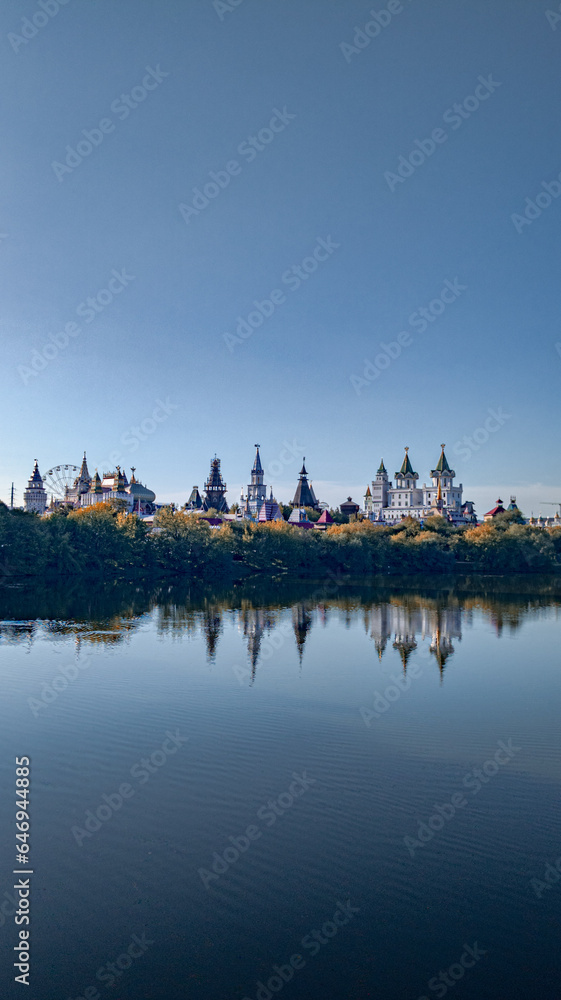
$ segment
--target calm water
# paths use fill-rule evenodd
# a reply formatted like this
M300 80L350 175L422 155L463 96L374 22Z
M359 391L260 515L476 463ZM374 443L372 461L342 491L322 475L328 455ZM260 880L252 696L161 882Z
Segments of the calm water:
M128 589L92 587L90 593L16 595L5 591L0 602L2 851L0 896L9 914L14 863L13 757L26 754L32 759L32 987L26 992L12 981L14 918L0 913L1 996L175 1000L267 1000L278 993L288 1000L443 997L496 998L559 998L561 878L545 866L561 857L559 706L561 693L560 598L354 589L334 584L326 590L202 597L172 590L152 595Z

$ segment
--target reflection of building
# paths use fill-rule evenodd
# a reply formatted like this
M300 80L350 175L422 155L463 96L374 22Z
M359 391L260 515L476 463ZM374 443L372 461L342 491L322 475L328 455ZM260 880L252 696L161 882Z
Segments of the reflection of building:
M247 641L247 647L249 660L251 667L251 682L255 679L256 668L261 648L262 641L265 634L273 629L275 623L272 615L269 610L261 608L253 608L249 607L242 610L240 622L243 634Z
M392 647L399 652L404 671L414 650L418 648L417 638L423 641L430 636L429 650L434 656L442 673L447 659L454 651L453 638L461 639L461 631L462 613L460 607L437 608L426 604L422 606L390 603L373 606L366 614L365 621L366 628L374 642L380 661L390 638L394 636Z
M219 638L222 632L222 617L220 609L212 607L205 611L202 617L202 630L205 637L207 649L207 653L209 661L214 662L216 655L216 650Z
M454 483L455 471L449 467L442 444L440 456L435 468L431 472L431 484L418 486L419 474L414 471L406 447L404 461L399 471L395 473L395 486L391 483L382 460L371 489L368 487L364 498L364 509L370 519L388 523L395 523L405 516L412 517L420 520L434 513L440 514L456 524L476 523L472 502L462 502L463 485Z
M24 508L26 511L41 514L45 512L47 504L47 494L43 484L43 480L40 474L37 460L35 460L34 467L26 489L24 492Z
M312 615L303 603L299 603L292 608L292 618L294 631L300 664L302 660L305 642L312 625Z

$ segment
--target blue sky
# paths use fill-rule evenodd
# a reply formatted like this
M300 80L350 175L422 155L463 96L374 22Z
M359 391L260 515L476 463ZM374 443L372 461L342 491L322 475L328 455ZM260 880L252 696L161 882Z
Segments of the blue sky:
M0 496L6 498L13 479L21 495L36 456L41 468L79 461L86 448L91 471L118 460L154 489L160 499L186 500L193 484L203 485L212 455L219 454L232 503L249 474L257 440L276 496L286 502L293 493L303 453L319 498L337 505L349 494L360 498L383 456L391 474L400 466L405 444L422 483L438 458L440 442L480 514L513 491L528 514L546 500L561 500L558 437L561 337L557 299L561 188L549 187L561 174L558 120L561 25L536 0L439 0L369 5L355 0L243 0L231 8L211 0L133 0L55 1L5 0L0 16L3 174L0 220L3 437L0 461Z

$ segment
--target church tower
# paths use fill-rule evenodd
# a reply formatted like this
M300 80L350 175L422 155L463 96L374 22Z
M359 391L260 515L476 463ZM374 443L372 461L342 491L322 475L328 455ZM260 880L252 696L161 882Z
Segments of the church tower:
M25 491L24 492L24 507L25 511L40 514L45 512L47 504L47 494L44 488L43 481L38 468L38 462L35 460L34 468Z
M388 497L388 490L391 486L384 463L382 459L376 475L376 479L372 483L372 489L371 508L373 514L379 514L383 508L387 507Z
M425 499L426 506L431 506L434 499L442 501L442 508L459 511L462 505L462 497L463 487L454 483L456 473L449 465L444 451L445 445L441 443L441 453L436 466L431 472L432 485ZM435 498L435 487L438 493Z
M247 491L247 497L250 509L253 513L257 513L263 503L267 498L266 486L264 484L264 473L261 462L259 450L259 444L255 444L256 452L253 467L251 473L251 482L248 486Z
M216 456L211 462L210 474L205 484L205 497L203 505L204 510L215 509L220 513L228 513L228 505L225 496L227 487L223 480L220 470L220 460Z

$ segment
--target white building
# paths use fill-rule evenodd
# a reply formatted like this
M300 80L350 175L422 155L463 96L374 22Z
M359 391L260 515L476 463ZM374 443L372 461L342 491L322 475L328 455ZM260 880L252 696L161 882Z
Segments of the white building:
M34 468L25 491L24 492L24 507L25 511L41 514L45 512L47 504L47 494L44 488L43 481L38 468L38 462L35 460Z
M389 479L383 460L372 483L372 490L368 486L364 499L364 510L370 519L392 524L397 522L404 517L411 517L421 520L432 514L439 514L456 524L477 523L472 503L462 501L463 485L454 483L455 471L449 467L442 444L440 456L435 469L431 470L431 483L420 486L418 482L419 476L413 469L408 453L409 449L405 447L405 456L400 470L395 473L395 487Z

